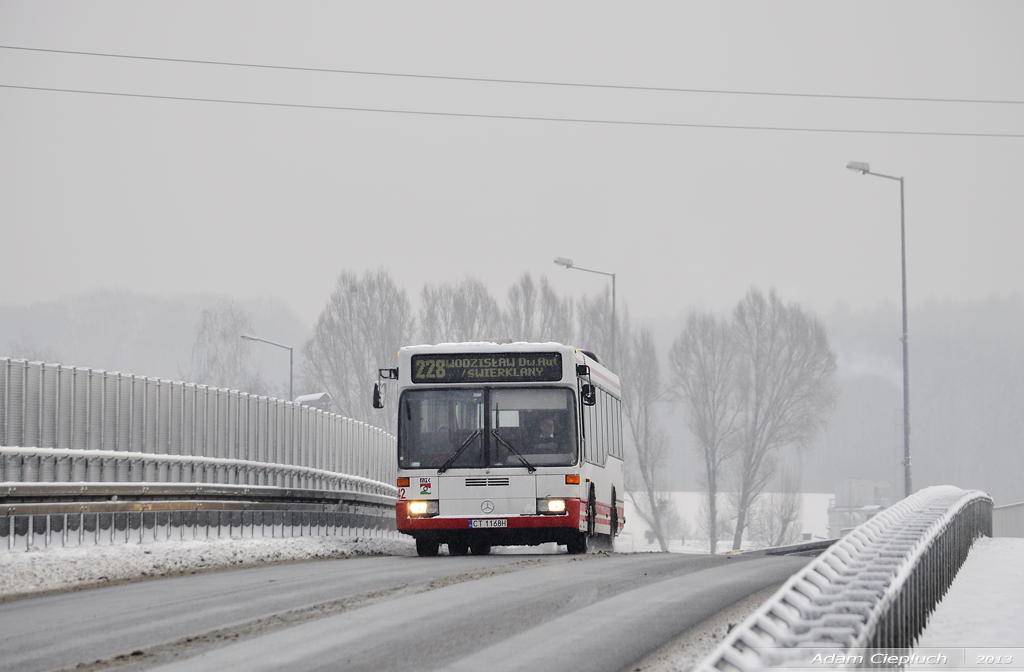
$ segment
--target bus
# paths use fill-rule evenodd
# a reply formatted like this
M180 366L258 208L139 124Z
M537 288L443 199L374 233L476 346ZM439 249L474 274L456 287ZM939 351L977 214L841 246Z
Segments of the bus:
M556 343L484 343L405 346L398 354L398 367L381 369L374 390L374 407L384 408L387 380L397 386L397 529L414 538L419 556L435 556L445 544L450 555L485 555L498 545L536 545L551 542L566 546L569 554L585 553L597 536L608 546L625 524L623 494L624 473L620 381L592 353Z

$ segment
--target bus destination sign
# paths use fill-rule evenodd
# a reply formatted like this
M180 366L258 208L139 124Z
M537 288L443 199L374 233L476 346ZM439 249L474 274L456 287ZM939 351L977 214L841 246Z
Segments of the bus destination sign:
M478 355L457 353L451 354L429 354L413 355L411 361L411 377L413 383L483 383L506 382L551 382L561 380L563 375L561 354L556 352L539 352L535 353L491 353Z

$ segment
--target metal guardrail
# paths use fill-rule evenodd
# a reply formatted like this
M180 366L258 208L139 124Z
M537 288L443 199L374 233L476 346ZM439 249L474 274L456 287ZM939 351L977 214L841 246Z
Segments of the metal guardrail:
M0 482L129 482L210 483L355 490L395 495L395 437L370 425L296 403L229 390L105 371L0 358Z
M41 549L53 545L72 546L218 537L282 537L336 535L349 532L387 534L395 529L394 498L370 493L230 485L162 484L147 485L90 483L86 484L0 484L0 547L9 550Z
M181 482L170 479L183 473L199 475L199 482L203 482L203 472L208 471L212 482L217 483L217 473L228 473L242 484L309 483L330 489L350 489L356 491L391 491L392 486L371 479L309 467L292 466L258 461L179 455L153 454L114 451L41 448L0 447L0 458L13 456L39 460L43 463L80 460L113 463L115 474L120 462L128 462L127 466L138 465L137 469L144 471L152 464L158 474L165 468L169 478L168 482ZM1 493L5 482L0 482Z
M801 542L790 545L738 551L732 552L739 555L748 556L784 556L788 555L809 556L817 556L836 543L839 539L818 540L820 541Z
M394 530L395 438L378 428L301 404L229 390L99 370L0 358L0 549L30 549L44 546L207 536L296 536L354 530Z
M711 655L694 668L700 672L745 671L770 667L807 666L818 653L862 654L871 649L910 648L927 623L928 616L947 590L977 537L992 535L992 500L987 494L940 485L920 491L885 510L853 530L786 582L782 588L743 623L733 629Z

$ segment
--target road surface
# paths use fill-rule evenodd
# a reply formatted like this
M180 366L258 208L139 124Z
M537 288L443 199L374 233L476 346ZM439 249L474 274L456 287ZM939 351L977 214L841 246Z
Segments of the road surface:
M751 594L784 581L807 562L808 558L599 553L585 556L553 555L503 555L455 557L367 557L205 573L0 603L0 671L151 669L184 670L490 670L603 670L621 672L721 610Z

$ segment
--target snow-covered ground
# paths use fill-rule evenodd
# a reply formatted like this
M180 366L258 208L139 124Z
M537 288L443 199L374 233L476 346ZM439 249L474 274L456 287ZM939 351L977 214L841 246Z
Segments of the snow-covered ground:
M977 540L947 593L932 615L926 628L915 645L919 648L959 647L982 648L996 647L1024 648L1024 538L982 538Z
M18 596L70 590L135 580L185 574L222 568L360 555L415 555L415 548L411 538L391 538L368 536L324 536L289 538L234 538L155 542L61 548L57 546L37 550L0 552L0 600Z
M724 610L705 622L687 632L672 643L653 654L633 667L634 672L686 672L710 654L721 643L732 627L742 622L756 610L775 593L775 589L771 588L756 593Z
M409 538L351 537L219 539L65 548L53 547L41 550L0 552L0 599L59 591L229 567L361 555L416 555L413 543ZM920 648L961 647L1024 647L1024 538L982 538L977 541L947 594L934 613L916 645ZM743 621L773 592L766 591L741 602L644 662L640 667L646 672L687 671L719 643L730 625ZM551 552L557 550L536 546L532 552ZM507 552L528 550L518 547Z
M990 654L1015 655L1013 669L1021 669L1017 656L1024 656L1024 538L981 538L976 542L946 595L931 616L928 625L915 644L917 649L948 649L952 648L991 649ZM645 672L685 672L709 654L721 641L731 625L743 621L775 592L769 589L735 605L646 660L636 668Z

